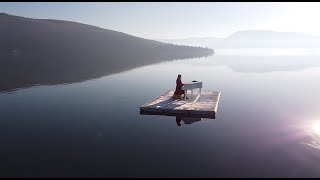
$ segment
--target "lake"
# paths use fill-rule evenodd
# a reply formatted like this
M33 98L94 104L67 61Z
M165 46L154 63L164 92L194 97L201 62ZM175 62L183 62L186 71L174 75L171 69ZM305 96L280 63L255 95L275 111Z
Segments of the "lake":
M320 177L320 84L320 49L215 49L215 54L208 57L169 61L137 68L123 72L77 83L46 86L38 86L0 94L0 177L7 177ZM195 80L203 82L203 91L221 91L221 96L216 119L205 119L189 124L182 123L178 127L174 116L148 115L140 115L139 109L141 105L167 91L175 89L175 81L178 74L182 74L182 82L189 82Z

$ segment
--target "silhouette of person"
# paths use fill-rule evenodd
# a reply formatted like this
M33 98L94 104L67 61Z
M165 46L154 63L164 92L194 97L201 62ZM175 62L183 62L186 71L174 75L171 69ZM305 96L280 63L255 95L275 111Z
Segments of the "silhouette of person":
M176 116L176 120L177 126L181 126L181 117L180 116Z
M182 86L184 85L181 80L181 77L183 77L179 74L176 81L176 88L174 94L175 95L172 97L176 98L180 98L180 100L183 93L185 97L186 95L184 94L184 90L182 90ZM188 97L185 98L188 99Z

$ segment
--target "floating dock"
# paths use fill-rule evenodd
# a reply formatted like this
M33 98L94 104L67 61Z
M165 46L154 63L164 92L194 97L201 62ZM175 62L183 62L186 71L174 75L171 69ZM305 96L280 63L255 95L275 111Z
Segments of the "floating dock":
M186 100L182 99L176 99L172 98L174 91L170 90L146 103L140 107L140 114L155 115L181 116L194 117L208 118L215 119L217 111L219 101L221 92L201 92L201 94L187 93L187 97L190 98Z

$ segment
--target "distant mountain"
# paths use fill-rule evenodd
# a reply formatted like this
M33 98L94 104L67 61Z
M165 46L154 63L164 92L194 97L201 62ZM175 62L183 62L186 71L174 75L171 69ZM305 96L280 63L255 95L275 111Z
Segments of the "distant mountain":
M318 36L314 36L302 33L294 32L281 32L266 30L247 30L243 31L239 31L232 34L228 37L225 39L230 40L253 40L257 41L266 40L288 40L292 39L311 40L316 38L320 38Z
M196 46L205 47L209 44L213 42L215 42L221 40L221 38L211 37L191 37L193 38L177 39L156 39L154 40L166 43L170 43L178 45L189 45Z
M53 84L77 82L106 75L123 71L148 64L156 63L167 60L208 56L213 54L213 49L199 47L183 46L178 46L174 45L132 36L127 34L90 25L67 21L43 19L35 19L16 16L0 13L0 91L32 86L39 84Z
M189 45L206 47L213 48L320 48L320 36L314 36L302 33L294 32L281 32L265 30L247 30L245 31L239 31L232 34L226 38L217 38L213 37L203 38L171 39L173 40L167 39L163 40L159 39L159 41L163 42L176 44L183 45Z

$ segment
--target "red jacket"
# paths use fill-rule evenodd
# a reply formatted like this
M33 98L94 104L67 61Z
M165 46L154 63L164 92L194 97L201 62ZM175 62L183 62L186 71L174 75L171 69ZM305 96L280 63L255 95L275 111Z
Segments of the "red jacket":
M181 81L181 79L177 79L176 82L176 89L174 93L176 95L182 95L184 91L182 89L183 84L184 85Z

